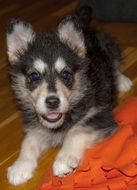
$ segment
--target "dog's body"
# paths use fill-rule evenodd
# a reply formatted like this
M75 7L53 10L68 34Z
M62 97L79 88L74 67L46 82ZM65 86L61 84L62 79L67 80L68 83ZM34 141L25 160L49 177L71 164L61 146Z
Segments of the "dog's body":
M59 25L56 33L52 32L36 34L30 25L18 20L12 20L8 27L7 38L8 54L10 63L10 72L13 83L13 86L24 115L25 127L26 135L21 148L21 152L17 161L8 170L8 178L11 184L17 185L26 181L31 178L37 165L38 158L40 157L41 153L51 147L62 145L60 152L58 154L53 166L53 174L61 177L70 172L77 167L81 159L86 148L112 134L117 129L117 125L112 116L111 110L116 97L116 83L124 90L128 90L131 85L131 81L120 73L118 69L121 61L120 51L116 43L111 38L104 34L93 30L89 31L80 23L79 18L75 17L66 17Z

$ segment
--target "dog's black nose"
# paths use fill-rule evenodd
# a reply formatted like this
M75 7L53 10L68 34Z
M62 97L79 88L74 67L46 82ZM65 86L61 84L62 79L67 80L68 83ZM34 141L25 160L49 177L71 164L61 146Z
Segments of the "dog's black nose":
M58 108L60 101L58 97L54 96L50 96L46 98L46 104L48 108L53 109Z

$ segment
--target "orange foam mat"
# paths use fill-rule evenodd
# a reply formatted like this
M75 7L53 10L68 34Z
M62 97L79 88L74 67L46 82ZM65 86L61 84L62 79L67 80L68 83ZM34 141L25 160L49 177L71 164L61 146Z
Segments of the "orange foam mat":
M92 148L87 150L82 161L77 169L72 173L63 178L54 177L52 173L52 167L46 172L46 176L43 181L41 187L37 190L137 190L137 97L132 97L122 104L115 109L114 112L115 117L120 126L117 132L113 136L108 138L102 142L96 145Z

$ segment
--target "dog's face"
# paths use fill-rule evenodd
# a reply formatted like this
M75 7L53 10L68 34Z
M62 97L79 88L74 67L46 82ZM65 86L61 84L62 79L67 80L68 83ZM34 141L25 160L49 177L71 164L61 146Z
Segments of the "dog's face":
M56 128L60 126L64 121L66 114L72 107L75 103L81 99L84 94L86 87L84 72L83 65L83 60L85 60L85 50L84 39L80 30L73 19L67 18L60 23L56 33L51 32L49 33L35 33L31 25L30 25L18 20L13 20L9 23L7 35L7 43L8 55L10 63L11 69L11 73L13 81L13 85L18 98L29 109L33 109L37 114L43 126L50 128ZM84 68L86 68L85 64Z

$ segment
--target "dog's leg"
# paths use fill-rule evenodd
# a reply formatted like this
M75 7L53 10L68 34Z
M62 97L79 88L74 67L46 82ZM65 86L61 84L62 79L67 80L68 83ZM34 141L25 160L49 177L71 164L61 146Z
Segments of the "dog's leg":
M92 112L90 117L89 113L80 121L79 122L79 126L78 124L69 130L66 136L62 147L59 153L58 154L53 166L53 172L55 176L59 176L62 177L66 174L69 173L76 168L81 160L86 149L92 146L96 143L111 135L117 130L118 126L113 117L113 115L110 110L105 109L107 110L104 109L93 116Z
M76 126L69 131L66 137L62 147L59 153L58 154L53 166L53 172L55 176L59 176L62 177L66 175L66 174L70 172L77 167L81 159L86 148L90 147L93 143L94 144L98 137L98 131L94 131L90 126L90 128L88 127Z
M49 148L50 140L50 136L46 136L46 134L42 129L36 128L28 132L22 144L21 150L20 154L18 158L12 166L8 168L8 172L7 176L10 183L14 185L17 185L25 182L32 177L33 174L36 167L37 167L37 163L38 159L42 152Z
M119 91L121 91L125 92L131 89L132 85L132 81L127 77L119 71L117 71L116 74L116 84Z

